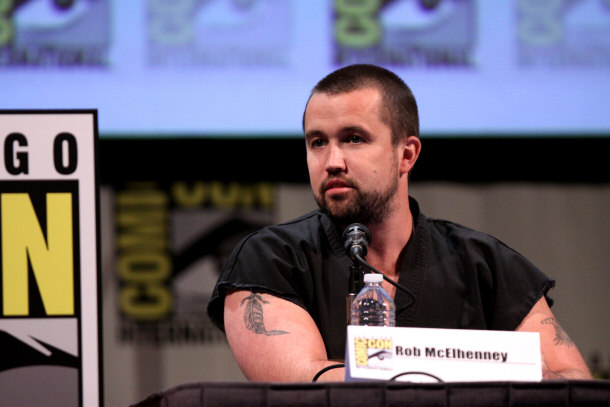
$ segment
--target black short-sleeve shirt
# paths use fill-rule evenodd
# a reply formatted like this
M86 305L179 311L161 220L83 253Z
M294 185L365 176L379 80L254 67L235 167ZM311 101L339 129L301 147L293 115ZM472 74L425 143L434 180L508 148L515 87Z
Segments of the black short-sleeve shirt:
M410 205L414 220L413 234L405 248L398 283L413 295L397 289L395 297L397 326L471 329L514 330L537 302L555 283L522 256L495 238L448 221L427 218L419 210L417 202L411 198ZM289 222L264 228L243 239L232 252L220 275L207 309L213 323L223 330L225 289L241 289L273 295L292 302L308 311L319 328L330 360L344 358L346 330L346 297L348 292L350 259L344 251L341 232L326 215L319 211L315 211Z

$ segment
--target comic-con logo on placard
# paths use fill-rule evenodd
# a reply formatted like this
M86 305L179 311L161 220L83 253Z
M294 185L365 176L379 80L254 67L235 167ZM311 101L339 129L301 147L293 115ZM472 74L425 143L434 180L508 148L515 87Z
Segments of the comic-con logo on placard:
M519 64L523 66L610 66L610 0L557 0L549 1L527 0L521 0L515 3L517 8L517 36Z
M364 63L391 64L401 66L462 66L472 64L475 39L475 24L476 6L474 0L334 0L333 17L334 63L339 64Z
M106 66L110 37L110 0L0 0L0 66Z
M147 20L148 24L149 64L153 66L192 66L221 65L274 66L288 63L290 47L291 7L292 2L284 0L188 0L148 0Z
M393 353L392 338L387 338L354 337L354 346L356 366L359 367L375 369L393 369Z

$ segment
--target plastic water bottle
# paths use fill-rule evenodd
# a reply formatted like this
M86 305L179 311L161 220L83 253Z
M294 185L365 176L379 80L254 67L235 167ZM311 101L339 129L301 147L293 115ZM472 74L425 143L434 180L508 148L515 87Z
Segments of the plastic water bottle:
M352 302L351 307L351 325L380 326L395 326L395 305L392 299L382 286L383 276L380 274L369 273L364 275L364 281L365 285Z

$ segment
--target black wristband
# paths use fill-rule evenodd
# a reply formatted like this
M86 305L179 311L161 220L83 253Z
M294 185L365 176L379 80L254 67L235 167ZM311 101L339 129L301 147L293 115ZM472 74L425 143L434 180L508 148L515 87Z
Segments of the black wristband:
M317 373L316 374L313 379L312 382L316 382L320 376L329 370L336 368L346 367L345 366L345 364L341 363L342 364L329 365L322 369Z

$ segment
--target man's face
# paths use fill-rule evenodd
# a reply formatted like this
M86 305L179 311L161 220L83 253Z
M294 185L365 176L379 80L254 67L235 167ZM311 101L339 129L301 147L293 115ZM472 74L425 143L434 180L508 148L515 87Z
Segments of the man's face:
M381 95L377 89L367 88L346 93L331 95L316 92L310 99L305 114L304 126L307 148L307 161L312 189L318 205L332 217L342 224L357 222L368 224L380 223L392 209L393 199L398 188L399 174L398 166L401 155L400 147L392 145L390 127L382 122L380 113Z

